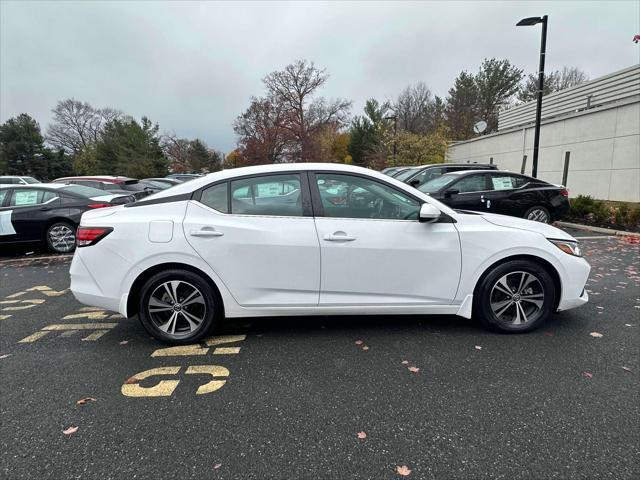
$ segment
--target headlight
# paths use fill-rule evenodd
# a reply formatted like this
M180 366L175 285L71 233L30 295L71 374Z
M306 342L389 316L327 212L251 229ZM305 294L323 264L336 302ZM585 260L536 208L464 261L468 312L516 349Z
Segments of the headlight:
M552 243L564 252L570 255L578 257L582 257L582 253L580 248L578 242L563 240L547 239Z

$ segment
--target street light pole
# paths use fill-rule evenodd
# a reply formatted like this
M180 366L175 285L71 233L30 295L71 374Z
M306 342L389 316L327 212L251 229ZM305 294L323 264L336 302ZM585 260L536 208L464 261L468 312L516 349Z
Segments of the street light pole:
M533 153L532 176L537 179L540 134L541 122L541 117L542 103L544 84L544 75L547 31L548 15L541 17L534 17L526 18L517 23L517 26L531 26L542 22L541 42L539 64L537 92L537 99L534 138Z

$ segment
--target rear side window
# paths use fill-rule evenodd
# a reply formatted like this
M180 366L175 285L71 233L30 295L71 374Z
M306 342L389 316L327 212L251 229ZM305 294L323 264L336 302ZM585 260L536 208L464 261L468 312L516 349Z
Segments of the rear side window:
M228 183L224 183L215 185L206 189L202 192L200 202L209 207L223 213L229 213L228 200Z
M284 175L271 175L231 181L231 214L280 216L303 216L302 198L300 176L296 174L288 174Z
M491 190L506 190L519 188L525 184L526 180L525 178L513 175L497 174L493 174L491 177Z
M445 167L439 167L437 168L428 168L424 170L411 179L413 181L418 180L419 184L422 184L427 182L438 177L439 177L445 173Z
M42 190L28 189L22 190L15 190L10 201L10 206L27 206L41 204L50 200L57 196L52 192Z
M5 199L7 196L7 192L8 194L9 190L2 189L1 191L0 189L0 207L2 207Z

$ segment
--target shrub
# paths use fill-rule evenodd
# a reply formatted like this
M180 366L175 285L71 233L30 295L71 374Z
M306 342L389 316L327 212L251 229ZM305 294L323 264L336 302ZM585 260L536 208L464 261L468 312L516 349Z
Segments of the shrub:
M590 196L581 195L571 200L571 216L578 219L585 219L589 221L600 223L611 223L637 230L640 226L640 205L636 204L609 202L595 199Z

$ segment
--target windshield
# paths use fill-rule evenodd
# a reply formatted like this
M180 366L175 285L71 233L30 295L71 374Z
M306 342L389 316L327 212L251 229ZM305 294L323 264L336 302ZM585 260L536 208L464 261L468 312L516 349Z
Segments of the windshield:
M88 198L98 196L102 196L106 194L105 191L91 187L80 185L68 185L60 188L66 192L68 192Z
M415 174L418 169L416 168L412 168L402 172L396 176L395 177L396 179L400 181L404 181L408 179L410 177Z
M42 183L36 179L32 177L22 177L23 181L27 183L28 184L33 184Z
M416 188L424 193L432 193L436 192L440 190L444 187L454 182L460 176L453 174L446 174L428 181Z

